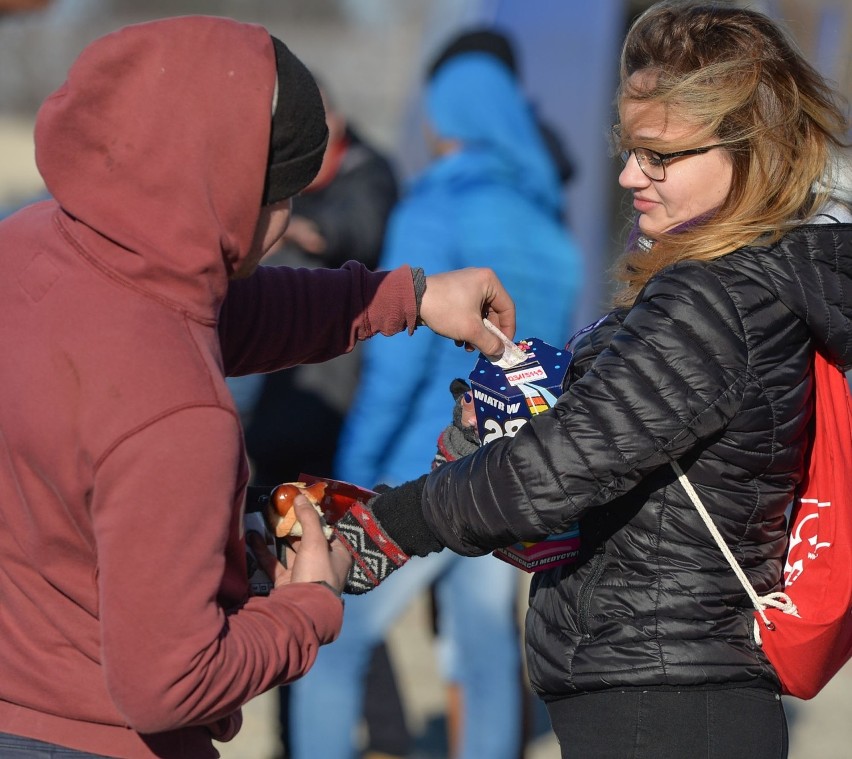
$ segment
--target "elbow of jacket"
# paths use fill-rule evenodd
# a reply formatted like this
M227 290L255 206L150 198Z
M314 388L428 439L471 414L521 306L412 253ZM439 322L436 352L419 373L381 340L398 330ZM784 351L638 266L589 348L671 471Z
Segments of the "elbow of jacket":
M162 733L178 729L185 726L173 712L169 713L165 710L150 706L140 709L134 712L125 708L120 709L129 727L142 735Z
M153 734L167 732L188 726L190 720L178 709L162 700L158 702L156 700L145 702L137 699L130 703L125 702L119 706L130 728L141 734Z
M186 701L182 704L171 698L161 689L155 691L141 687L135 687L128 685L110 689L113 701L128 726L140 734L154 734L174 730L197 723L197 719L186 713Z

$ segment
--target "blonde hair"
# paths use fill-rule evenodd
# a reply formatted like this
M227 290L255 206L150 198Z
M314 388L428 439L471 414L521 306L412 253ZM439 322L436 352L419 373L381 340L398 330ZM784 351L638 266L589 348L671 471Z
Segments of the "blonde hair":
M670 263L686 259L711 260L750 243L770 244L814 213L825 201L833 182L825 176L831 171L833 150L844 147L843 135L848 125L837 95L775 23L761 13L722 5L685 2L664 2L653 6L633 22L622 49L618 98L619 111L625 102L662 105L666 114L674 114L700 126L697 138L710 138L728 148L733 167L733 183L727 198L713 213L674 232L661 234L651 248L630 247L616 264L615 275L622 288L615 294L616 305L630 305L651 276ZM628 135L619 149L631 148ZM630 78L638 72L649 75Z

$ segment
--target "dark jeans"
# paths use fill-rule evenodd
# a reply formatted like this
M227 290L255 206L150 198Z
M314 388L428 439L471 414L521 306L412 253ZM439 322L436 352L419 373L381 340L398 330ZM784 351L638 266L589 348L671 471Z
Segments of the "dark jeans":
M608 691L571 697L547 705L554 731L560 744L562 759L765 759L786 759L788 752L787 724L780 697L771 691L757 688L737 688L705 691L687 689L680 691Z
M0 758L5 759L109 759L102 755L98 755L79 751L47 743L33 739L4 733L0 733Z

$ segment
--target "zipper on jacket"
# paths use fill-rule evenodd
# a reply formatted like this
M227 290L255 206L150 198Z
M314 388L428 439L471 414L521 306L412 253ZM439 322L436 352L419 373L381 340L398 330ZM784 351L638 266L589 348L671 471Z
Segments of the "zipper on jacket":
M592 638L589 621L589 613L591 605L591 599L599 580L603 573L605 558L604 552L601 546L596 552L590 563L590 573L583 585L580 592L579 603L579 623L582 634L584 638Z

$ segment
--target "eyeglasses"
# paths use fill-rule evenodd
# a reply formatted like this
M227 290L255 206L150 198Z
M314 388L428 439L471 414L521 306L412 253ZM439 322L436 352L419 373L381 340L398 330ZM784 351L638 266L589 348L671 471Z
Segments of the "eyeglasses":
M723 146L718 144L664 154L642 147L637 147L627 150L622 150L619 155L626 166L632 153L635 156L639 167L645 176L654 181L663 181L666 177L666 164L676 158L694 155L703 154L711 150Z

